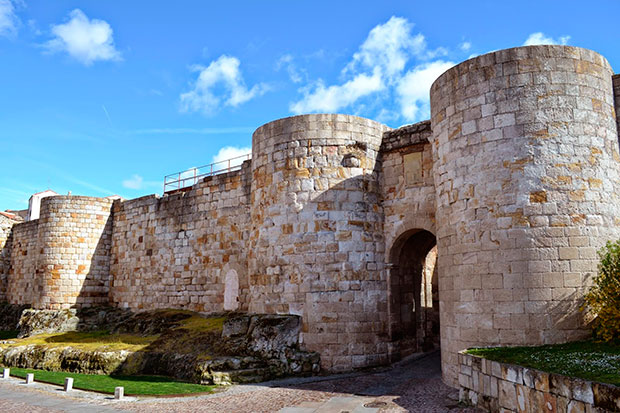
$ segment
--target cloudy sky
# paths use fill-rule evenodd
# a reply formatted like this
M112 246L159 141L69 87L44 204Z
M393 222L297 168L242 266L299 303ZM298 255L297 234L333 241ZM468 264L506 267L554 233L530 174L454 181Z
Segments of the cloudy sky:
M353 114L378 120L394 127L429 118L428 91L433 80L452 65L488 51L528 44L566 44L594 49L606 56L616 71L620 71L620 50L616 28L620 7L618 0L584 1L393 1L298 0L240 1L98 1L0 0L0 210L25 208L30 194L49 188L61 193L101 196L119 194L127 199L161 191L164 175L248 153L253 130L271 120L300 113L329 112Z

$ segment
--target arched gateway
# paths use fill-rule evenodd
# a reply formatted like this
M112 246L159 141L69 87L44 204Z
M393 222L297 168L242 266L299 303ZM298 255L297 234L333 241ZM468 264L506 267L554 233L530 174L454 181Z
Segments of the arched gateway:
M438 276L436 271L437 251L435 236L431 232L420 229L415 229L403 233L395 242L390 253L390 260L388 280L388 295L389 335L391 343L391 350L390 359L394 361L413 353L432 350L439 347L439 311Z

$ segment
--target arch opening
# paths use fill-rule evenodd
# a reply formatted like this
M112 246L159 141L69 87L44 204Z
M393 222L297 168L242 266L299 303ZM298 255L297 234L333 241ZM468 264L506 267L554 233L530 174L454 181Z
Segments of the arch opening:
M224 302L223 307L225 311L234 311L238 309L239 305L239 278L237 272L233 268L226 273L225 279Z
M391 263L390 268L388 302L390 328L391 356L392 362L413 353L431 351L439 348L439 304L437 270L436 272L437 253L436 238L430 231L417 229L405 232L397 240L392 248L390 255Z

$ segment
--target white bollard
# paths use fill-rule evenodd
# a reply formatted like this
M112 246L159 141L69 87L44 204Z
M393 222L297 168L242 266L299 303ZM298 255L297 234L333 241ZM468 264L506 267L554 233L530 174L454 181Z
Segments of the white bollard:
M32 384L34 381L34 374L32 373L28 373L26 376L26 384Z
M8 379L10 376L10 368L4 368L3 371L2 379Z
M117 387L115 388L114 397L115 399L119 400L123 399L124 395L124 387L120 386L122 387Z
M72 390L73 386L74 379L70 377L66 377L68 378L65 378L64 389L65 392L68 392Z

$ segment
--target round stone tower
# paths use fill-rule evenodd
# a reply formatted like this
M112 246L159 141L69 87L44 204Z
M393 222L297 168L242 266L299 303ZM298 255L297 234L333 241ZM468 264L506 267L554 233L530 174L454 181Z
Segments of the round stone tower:
M437 228L443 377L451 386L457 383L457 351L476 345L535 345L576 339L586 334L579 306L585 289L597 269L597 249L620 234L620 162L612 92L612 71L607 61L595 52L567 46L533 46L504 50L477 57L460 64L444 73L431 87L432 138L437 206Z
M36 275L42 291L35 292L34 307L41 309L58 309L78 306L99 305L108 303L111 232L112 228L110 214L113 200L82 196L54 196L45 198L41 202L41 213L38 226L38 241L39 249L36 264Z
M383 133L388 127L373 121L353 116L316 114L284 118L262 126L253 134L251 231L249 250L250 297L249 312L288 313L302 315L302 339L307 349L320 351L323 369L344 370L386 361L386 345L380 341L380 335L386 331L387 311L385 299L386 283L382 266L384 249L376 161Z

